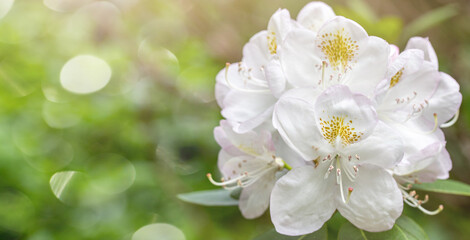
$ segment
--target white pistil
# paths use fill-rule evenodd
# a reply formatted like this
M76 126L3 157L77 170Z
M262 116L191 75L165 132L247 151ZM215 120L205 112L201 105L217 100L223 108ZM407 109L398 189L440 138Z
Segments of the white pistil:
M441 128L447 128L455 124L459 117L459 113L460 111L458 110L452 119L448 122L440 125Z
M270 89L248 89L240 88L231 83L231 82L228 77L228 68L229 70L230 63L226 63L225 74L225 79L229 87L236 90L249 93L270 93ZM262 82L262 80L256 79L251 77L251 75L247 77L251 82L258 86L266 88L268 87L266 83ZM242 71L240 66L239 68L239 72ZM249 72L251 70L250 68Z

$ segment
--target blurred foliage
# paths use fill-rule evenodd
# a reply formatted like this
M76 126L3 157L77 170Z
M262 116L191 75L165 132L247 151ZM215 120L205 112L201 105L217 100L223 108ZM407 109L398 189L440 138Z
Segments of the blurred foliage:
M271 14L280 7L289 9L293 17L309 1L265 0L260 1L238 0L221 1L199 0L112 0L104 1L82 0L1 0L0 8L0 239L52 240L57 239L130 239L139 228L154 223L167 223L177 227L190 239L250 239L272 228L268 214L256 220L244 220L236 207L208 208L187 204L177 199L177 194L213 188L204 175L208 172L216 172L216 161L219 148L213 139L212 131L221 117L213 96L214 78L225 62L234 62L240 60L242 46L253 34L265 28ZM470 183L470 114L467 96L470 90L470 7L467 1L345 1L327 1L337 13L358 21L372 35L377 35L403 48L410 34L429 36L439 56L441 69L455 77L461 85L464 98L459 123L446 131L448 147L454 162L453 178ZM445 205L446 210L434 217L427 216L415 209L405 208L405 213L420 224L432 239L463 239L470 234L470 201L464 197L431 194L431 206ZM111 80L101 91L85 95L72 94L61 87L60 72L65 63L74 57L82 54L95 56L105 61L112 70ZM328 224L328 234L333 240L344 220L337 213Z

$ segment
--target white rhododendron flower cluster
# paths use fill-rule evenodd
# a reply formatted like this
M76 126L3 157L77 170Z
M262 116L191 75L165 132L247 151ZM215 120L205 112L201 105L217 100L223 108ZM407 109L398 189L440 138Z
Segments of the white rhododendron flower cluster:
M427 38L413 37L402 52L395 46L378 37L371 36L356 22L336 15L329 6L321 2L310 2L300 12L294 21L287 10L278 10L270 19L266 30L256 33L243 48L243 57L240 62L227 65L216 77L216 97L224 118L214 132L216 140L222 148L219 154L218 166L223 175L222 181L216 181L208 174L211 183L230 189L242 188L238 206L246 218L257 218L269 208L277 232L288 235L301 235L316 231L329 219L336 210L358 228L373 232L390 230L402 212L404 202L429 214L435 214L442 210L442 206L433 211L423 208L427 198L418 198L415 192L410 190L410 183L431 182L437 179L446 179L452 166L441 127L450 126L456 121L462 98L456 81L450 76L439 71L436 53Z

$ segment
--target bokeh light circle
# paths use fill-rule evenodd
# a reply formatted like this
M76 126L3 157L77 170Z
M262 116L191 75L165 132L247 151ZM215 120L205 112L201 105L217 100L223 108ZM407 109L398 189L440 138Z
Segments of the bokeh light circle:
M186 239L184 234L181 230L174 226L169 224L163 223L156 223L154 224L146 225L135 232L132 237L132 240L184 240Z
M133 185L136 177L136 170L132 162L121 156L116 154L103 154L94 157L91 159L89 161L86 168L86 173L89 174L91 183L93 187L100 191L104 193L111 194L117 194L123 192Z
M1 19L6 16L6 15L11 9L13 5L14 1L15 0L1 0L0 3L0 19Z
M89 94L100 90L108 84L111 78L112 71L107 62L97 57L89 55L79 55L69 60L63 67L60 74L60 81L63 88L73 93L80 94Z

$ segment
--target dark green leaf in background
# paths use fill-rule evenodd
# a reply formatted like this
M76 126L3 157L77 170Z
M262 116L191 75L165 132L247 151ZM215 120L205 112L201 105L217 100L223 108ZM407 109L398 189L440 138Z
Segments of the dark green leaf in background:
M451 194L467 196L470 196L470 185L460 182L453 180L447 179L449 180L438 180L432 183L424 183L412 185L414 189L425 190L425 191L441 193Z

